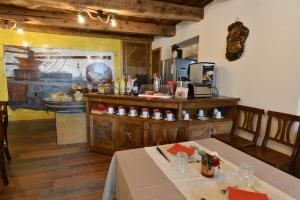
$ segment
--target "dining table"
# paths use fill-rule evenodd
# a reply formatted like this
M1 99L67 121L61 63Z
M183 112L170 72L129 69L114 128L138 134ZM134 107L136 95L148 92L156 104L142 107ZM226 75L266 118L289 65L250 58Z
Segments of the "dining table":
M222 194L221 190L215 188L218 183L219 178L209 179L203 176L194 169L198 174L193 174L189 177L185 174L177 176L175 173L171 173L173 159L170 163L160 152L156 152L156 147L141 148L121 151L117 151L113 156L107 176L106 182L103 193L102 200L111 200L116 198L118 200L146 200L150 199L161 200L171 200L196 199L200 200L223 199L228 199L228 195ZM254 169L255 177L259 183L258 189L251 187L255 192L267 193L272 196L271 200L280 199L300 199L300 180L293 176L253 157L214 138L200 140L183 143L185 145L196 144L200 147L208 151L217 153L223 161L221 162L222 176L227 176L228 181L231 175L228 171L235 171L241 163L246 163ZM166 150L175 144L168 144L160 146L165 156L172 158ZM223 184L226 192L226 180ZM199 164L195 163L192 165L198 167Z

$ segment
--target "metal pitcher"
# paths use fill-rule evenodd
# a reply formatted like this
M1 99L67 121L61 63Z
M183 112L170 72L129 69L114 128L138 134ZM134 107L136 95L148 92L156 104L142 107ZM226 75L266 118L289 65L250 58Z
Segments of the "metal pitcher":
M162 79L161 75L159 75L155 73L153 76L153 90L155 93L159 92L159 91L161 84Z

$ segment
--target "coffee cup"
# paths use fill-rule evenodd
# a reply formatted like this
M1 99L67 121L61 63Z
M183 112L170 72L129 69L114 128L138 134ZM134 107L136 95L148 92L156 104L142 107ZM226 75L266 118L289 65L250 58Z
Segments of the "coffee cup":
M167 110L166 112L166 116L168 113L173 113L169 110Z
M190 120L190 118L189 113L185 113L184 118L184 120Z
M142 117L144 118L148 118L149 116L149 110L147 108L143 108L142 111Z
M222 115L220 111L219 111L217 112L216 113L215 118L220 119L222 118Z
M121 115L125 115L125 109L121 106L119 107L118 108L118 114Z
M162 117L162 113L158 111L159 112L154 112L154 118L157 119L161 119Z
M108 108L108 114L114 114L114 108L110 106Z
M205 116L204 111L205 110L199 109L198 114L199 117L204 117Z
M161 111L157 108L153 109L154 114L155 112L159 112Z
M167 112L167 120L170 121L176 120L175 119L175 117L173 113L169 112L168 114Z
M213 115L216 116L218 111L218 110L219 109L215 108L213 110Z
M132 107L130 109L130 115L132 116L136 116L137 115L137 111L136 108Z

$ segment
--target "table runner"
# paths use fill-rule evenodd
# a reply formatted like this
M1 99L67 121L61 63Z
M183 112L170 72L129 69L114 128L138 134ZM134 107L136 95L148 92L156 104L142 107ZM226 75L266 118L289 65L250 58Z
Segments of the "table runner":
M182 173L176 168L174 164L175 156L166 151L169 147L174 146L169 144L167 145L159 146L168 157L171 161L171 163L166 160L157 150L156 147L146 147L145 150L157 165L182 194L186 197L184 198L191 200L196 199L198 200L202 198L209 200L214 199L214 200L221 199L227 199L226 195L219 190L225 189L229 186L233 186L237 185L241 189L246 189L249 191L254 191L264 193L266 193L270 199L274 200L277 199L281 199L288 200L293 198L279 190L273 186L260 179L255 176L253 186L249 187L243 186L240 182L238 176L238 167L232 163L222 157L222 155L219 155L222 161L221 166L221 170L216 172L216 173L220 175L215 178L209 179L201 175L200 170L200 163L192 163L188 164L188 172ZM200 149L202 149L209 153L212 152L195 142L192 141L190 142L181 143L186 146L196 146Z

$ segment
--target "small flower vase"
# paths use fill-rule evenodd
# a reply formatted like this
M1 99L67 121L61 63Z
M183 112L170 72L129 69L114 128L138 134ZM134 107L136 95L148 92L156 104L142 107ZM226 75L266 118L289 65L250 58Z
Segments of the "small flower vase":
M214 176L215 167L211 166L210 169L206 164L205 166L202 162L201 167L201 174L206 177L209 178L213 178Z

